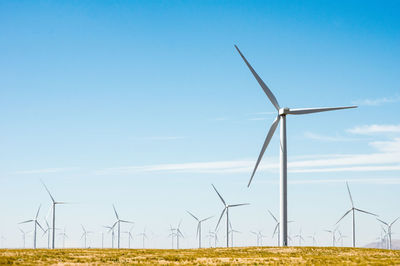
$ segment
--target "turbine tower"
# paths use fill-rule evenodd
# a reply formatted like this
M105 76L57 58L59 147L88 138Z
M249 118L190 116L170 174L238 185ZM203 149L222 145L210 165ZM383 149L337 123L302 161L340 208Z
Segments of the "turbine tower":
M132 223L134 222L123 220L120 219L114 205L113 206L114 212L117 219L117 220L112 227L112 230L118 223L118 248L120 248L120 224L121 222L126 223L134 224Z
M391 238L392 234L391 230L392 226L400 217L396 218L393 222L389 223L385 222L384 221L377 218L377 220L381 222L382 223L387 226L387 230L384 230L388 237L388 248L391 249L392 245L391 240L392 240Z
M226 218L227 216L226 225L226 246L229 247L229 208L234 207L249 205L249 203L245 203L239 204L228 205L217 190L213 184L212 185L215 191L218 195L224 205L224 209L223 210L216 226L216 230L225 212L226 212Z
M355 211L363 212L364 213L375 216L379 216L378 215L362 210L354 207L354 205L350 190L347 181L346 184L350 199L352 208L345 213L338 221L336 224L338 224L345 216L351 212L352 212L352 237L353 247L355 247L355 243L356 239L355 234Z
M189 214L196 220L198 224L197 223L196 238L198 237L199 241L199 248L201 248L201 226L202 222L203 222L213 217L214 216L211 216L207 218L201 220L194 215L188 211L187 210L188 214Z
M37 225L43 231L45 231L38 221L38 217L41 206L42 205L39 205L35 218L30 220L25 221L18 223L21 224L33 222L34 224L34 231L33 244L35 250L36 248L37 232Z
M53 221L52 228L52 249L56 248L55 247L55 217L56 205L61 204L68 204L65 202L59 202L55 201L54 197L52 195L46 185L45 185L43 181L42 183L50 197L52 201L52 210L53 218L52 216Z
M280 133L280 239L281 237L280 243L283 247L288 245L287 238L287 165L287 158L286 135L286 115L298 115L345 109L357 107L355 106L340 107L320 108L305 108L297 109L281 108L272 92L258 75L243 55L237 46L235 44L235 47L257 81L277 111L278 115L270 128L254 168L253 172L249 181L248 186L250 185L258 166L269 143L280 121L281 122Z

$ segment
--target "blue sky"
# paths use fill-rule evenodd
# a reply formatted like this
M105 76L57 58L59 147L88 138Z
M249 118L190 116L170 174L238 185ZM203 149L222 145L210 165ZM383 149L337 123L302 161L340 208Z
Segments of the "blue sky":
M68 246L80 247L80 224L85 224L90 231L102 232L101 226L113 223L112 203L116 205L122 217L135 221L134 233L145 229L152 234L149 245L153 247L169 247L168 228L181 220L185 236L182 247L195 247L195 223L185 210L201 216L216 216L202 227L204 232L215 227L222 205L211 187L213 182L229 203L250 202L251 206L232 209L232 224L242 233L235 238L238 245L255 244L249 230L262 230L268 237L263 243L272 244L273 221L266 213L267 208L277 215L279 208L278 133L273 138L251 187L246 187L251 171L267 132L275 116L275 110L233 47L236 43L276 96L281 105L293 108L358 104L358 109L288 118L289 202L289 219L297 221L290 226L290 233L295 234L301 229L306 236L316 232L319 244L328 245L331 237L322 231L332 226L350 206L345 184L348 179L356 206L377 213L385 220L392 220L399 216L400 155L399 86L400 32L399 5L397 1L236 1L125 1L58 1L2 1L0 5L0 98L0 186L1 234L6 238L4 245L11 247L22 246L17 223L34 215L38 205L42 203L41 222L48 213L49 199L39 180L44 180L57 199L76 203L58 208L57 221L69 234ZM358 215L358 245L372 242L380 234L380 226L373 217ZM350 217L340 224L341 231L350 236ZM100 244L98 233L90 238L92 247ZM38 244L45 246L47 241L41 237ZM133 245L139 247L142 242L135 238ZM343 242L350 246L350 237ZM392 231L400 230L397 224Z

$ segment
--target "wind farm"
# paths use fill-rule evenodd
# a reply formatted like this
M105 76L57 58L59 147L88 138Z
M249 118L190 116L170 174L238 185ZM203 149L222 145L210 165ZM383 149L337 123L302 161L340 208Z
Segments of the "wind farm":
M0 3L1 22L0 61L0 143L0 264L166 264L170 265L339 264L400 264L400 193L400 124L399 55L400 3L374 1L360 3L349 2L273 2L269 1L221 2L158 1L128 2L21 2L7 1Z

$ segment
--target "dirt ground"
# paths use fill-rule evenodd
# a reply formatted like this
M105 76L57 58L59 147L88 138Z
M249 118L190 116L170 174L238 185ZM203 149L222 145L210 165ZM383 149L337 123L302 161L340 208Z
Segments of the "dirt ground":
M86 265L91 264L129 264L152 265L156 264L179 265L221 265L276 264L306 264L310 265L343 264L351 265L356 264L362 264L366 265L379 264L400 265L400 251L375 249L353 248L311 247L289 247L285 248L273 247L247 247L245 248L218 248L169 250L141 249L59 249L54 250L40 249L35 250L29 249L6 249L0 250L0 264L20 264L25 265L40 264L44 265L48 264L67 265L82 264Z

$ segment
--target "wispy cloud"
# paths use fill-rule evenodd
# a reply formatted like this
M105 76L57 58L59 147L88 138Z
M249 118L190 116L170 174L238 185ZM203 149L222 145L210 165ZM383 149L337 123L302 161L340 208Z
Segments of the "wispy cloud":
M339 136L331 136L318 134L310 132L305 132L304 135L307 138L314 140L322 141L327 142L338 142L355 141L359 139L354 138L350 138Z
M398 95L395 96L391 97L386 97L374 99L365 99L354 101L353 100L353 104L359 105L370 106L379 106L388 103L400 102L400 96Z
M400 133L400 125L381 125L376 124L372 125L369 125L357 126L353 128L347 131L353 134L359 134L366 135L380 133Z
M332 154L316 155L304 157L294 157L288 164L288 171L294 173L319 173L342 172L360 172L383 171L400 171L400 137L393 140L384 142L374 142L370 143L371 147L375 148L377 152L366 154ZM103 175L112 175L131 174L143 172L176 173L204 173L215 174L238 173L250 173L254 166L255 160L250 160L215 161L209 162L197 162L170 164L164 164L110 168L103 169L95 172L96 174ZM275 158L265 158L259 167L259 171L277 172L279 168L278 160Z
M57 173L69 171L79 169L75 167L71 167L69 168L51 168L41 169L27 170L17 171L13 173L15 174L40 174L53 173Z

